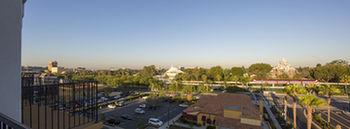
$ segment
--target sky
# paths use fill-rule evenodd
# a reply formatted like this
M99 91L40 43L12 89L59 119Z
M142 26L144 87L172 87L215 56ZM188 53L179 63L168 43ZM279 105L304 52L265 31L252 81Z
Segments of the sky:
M79 66L94 69L119 68L140 68L146 65L155 65L161 67L179 66L192 67L198 66L207 67L219 65L224 67L241 66L248 66L254 63L268 63L275 66L283 57L287 59L292 66L313 66L319 63L325 63L337 59L350 60L350 0L344 0L28 0L25 6L25 15L23 19L22 46L22 65L46 66L49 60L57 60L60 66L73 68Z

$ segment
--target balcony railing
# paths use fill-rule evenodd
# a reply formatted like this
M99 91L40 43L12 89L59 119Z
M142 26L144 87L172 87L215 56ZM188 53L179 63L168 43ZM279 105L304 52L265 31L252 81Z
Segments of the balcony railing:
M0 114L0 129L29 129L29 128L13 119L1 113Z
M60 83L44 84L38 83L34 83L33 80L38 80L28 76L22 78L22 123L23 123L33 129L69 129L81 126L92 122L96 122L98 119L97 87L97 83L92 81L86 82Z

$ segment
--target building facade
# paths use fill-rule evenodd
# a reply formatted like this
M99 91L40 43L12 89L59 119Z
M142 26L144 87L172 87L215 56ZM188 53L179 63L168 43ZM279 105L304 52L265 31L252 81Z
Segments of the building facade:
M271 78L275 79L280 78L291 78L295 77L296 73L297 75L297 70L289 64L287 60L283 58L279 63L279 64L272 69L270 73L271 77Z
M165 72L164 76L165 76L170 80L171 80L175 79L176 75L181 74L179 73L183 73L183 71L182 71L177 68L172 66L170 69Z
M52 73L59 73L60 72L60 68L58 66L58 62L56 61L50 61L48 64L48 71Z
M209 94L201 96L197 103L184 110L183 117L187 121L198 125L205 126L216 126L217 128L240 129L261 129L262 120L261 115L263 115L259 112L257 107L252 102L250 96L243 94L236 94L223 93L219 94Z

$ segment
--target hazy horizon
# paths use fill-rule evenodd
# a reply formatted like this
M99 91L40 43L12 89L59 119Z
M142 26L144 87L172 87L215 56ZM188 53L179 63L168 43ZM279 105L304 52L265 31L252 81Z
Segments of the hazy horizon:
M316 2L299 0L293 1L271 1L267 2L259 1L213 1L209 0L193 1L184 0L174 1L155 0L147 1L116 1L110 0L102 1L82 1L78 0L72 1L68 0L56 1L39 0L26 2L23 24L22 49L22 65L41 66L46 66L49 60L57 60L60 66L73 68L79 66L92 69L127 68L140 68L146 65L154 65L167 68L171 66L199 67L209 67L219 65L224 67L241 66L248 66L254 63L268 63L274 66L283 58L287 59L292 66L314 66L319 63L323 64L338 59L350 60L350 7L350 1L331 1L321 0Z
M225 64L209 65L165 65L149 64L141 66L131 67L126 67L114 65L109 66L107 65L102 66L92 67L81 65L76 65L70 66L63 63L63 65L58 61L58 63L59 67L70 68L84 67L84 68L96 70L104 70L117 69L124 68L137 69L141 69L145 66L155 65L158 68L167 68L174 67L181 68L179 67L192 68L199 67L204 68L208 68L216 66L220 66L224 68L240 67L244 67L247 68L251 65L257 63L267 63L274 67L275 66L279 65L278 64L282 59L278 61L273 63L263 62L257 62L245 65L229 65ZM340 59L336 59L332 60L331 60L324 63L316 63L312 65L295 65L287 60L290 65L296 68L301 67L316 67L317 64L321 64L323 65L332 61L337 60L339 60ZM42 67L47 67L48 63L47 61L47 64L28 65L21 65L24 66L32 66L37 67L35 66ZM58 60L49 60L52 61L56 61ZM344 60L345 59L341 59L340 60ZM345 60L348 61L350 60Z

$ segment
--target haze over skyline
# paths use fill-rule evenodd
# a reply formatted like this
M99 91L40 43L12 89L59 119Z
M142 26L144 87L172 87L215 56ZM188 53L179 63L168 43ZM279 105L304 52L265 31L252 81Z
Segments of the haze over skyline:
M141 1L120 1L108 0L102 1L63 0L57 1L37 0L35 1L27 1L25 8L25 15L23 20L22 65L46 66L49 60L57 60L60 66L69 67L81 66L94 69L119 68L125 67L132 68L140 68L145 65L154 65L163 67L178 66L185 66L190 67L199 66L206 67L218 65L225 67L240 66L248 66L254 63L268 63L274 66L283 58L287 59L292 66L314 66L318 63L325 63L338 59L350 60L350 1L343 0L335 1L322 0L318 1L304 1L300 0L292 1L234 1L224 0L220 1L204 0L196 0L190 1L186 0L168 1L161 0Z

